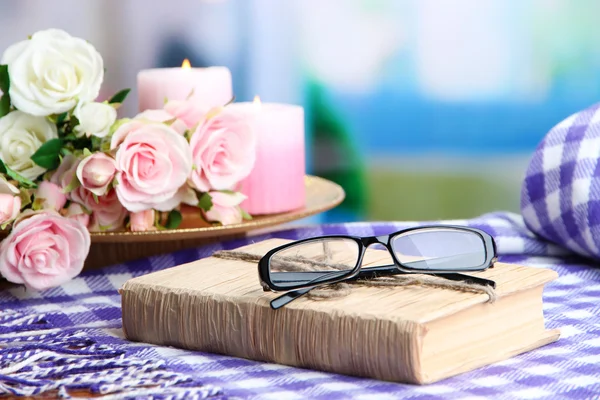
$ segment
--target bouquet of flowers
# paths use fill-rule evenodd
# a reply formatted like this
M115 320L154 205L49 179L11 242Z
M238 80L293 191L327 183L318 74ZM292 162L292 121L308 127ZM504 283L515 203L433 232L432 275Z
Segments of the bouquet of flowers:
M207 110L191 101L166 101L163 109L145 111L132 118L117 119L117 111L130 89L120 91L107 101L97 101L104 75L103 59L91 44L60 30L51 29L39 32L5 50L0 61L0 226L9 233L0 245L0 273L6 280L39 290L62 284L80 273L90 246L90 232L122 230L143 231L177 228L182 219L179 207L183 204L195 207L205 220L226 225L240 222L249 216L239 207L245 196L235 191L236 187L253 169L255 158L255 136L246 116L237 114L226 105Z

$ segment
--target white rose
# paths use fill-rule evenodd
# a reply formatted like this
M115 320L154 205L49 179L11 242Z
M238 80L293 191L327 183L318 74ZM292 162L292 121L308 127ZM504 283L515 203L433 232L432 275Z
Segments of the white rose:
M78 137L85 135L89 136L93 135L99 137L104 137L108 134L111 127L115 122L117 117L117 113L114 107L105 103L92 102L82 104L76 108L74 114L79 121L79 125L75 128L75 132Z
M8 182L4 176L0 176L0 223L3 227L14 220L18 216L22 204L21 199L19 196L20 192L18 188Z
M45 116L62 113L73 109L79 101L84 102L92 101L98 96L104 73L102 58L93 46L82 39L73 37L61 30L51 29L35 33L29 40L19 42L9 47L3 54L0 64L7 64L10 80L10 87L9 92L12 103L18 110L37 116Z
M0 159L9 167L29 179L33 179L47 171L33 162L30 157L48 140L58 137L56 126L52 124L44 117L36 117L20 111L13 111L0 119Z

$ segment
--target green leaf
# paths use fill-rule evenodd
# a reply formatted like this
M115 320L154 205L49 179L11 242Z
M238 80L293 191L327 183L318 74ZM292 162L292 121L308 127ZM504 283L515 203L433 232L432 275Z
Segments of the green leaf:
M91 140L91 149L95 150L100 149L104 138L100 138L92 135L90 138Z
M19 182L20 186L27 188L35 188L37 187L36 183L24 177L15 171L6 166L2 160L0 160L0 173L4 173L14 180Z
M8 65L0 65L0 90L5 94L9 93L10 86L10 82L8 70Z
M203 210L206 212L210 211L210 210L213 206L212 198L209 193L204 193L199 197L199 201L198 206Z
M173 118L165 121L161 122L166 125L170 126L178 120L178 118L176 117Z
M117 103L122 104L126 98L131 90L131 89L127 88L129 89L124 89L115 94L108 102L109 102L109 104Z
M73 176L70 182L67 186L63 188L62 192L66 194L69 193L80 186L82 185L76 175L74 176Z
M112 136L116 130L124 124L129 122L132 120L128 118L123 118L118 120L111 126L111 127L109 131L109 136Z
M96 136L92 136L90 137L91 141L91 145L90 150L93 152L100 151L105 153L109 153L111 149L110 137L106 137L102 138Z
M19 196L21 200L21 209L26 208L29 204L30 206L31 202L32 192L26 189L24 190L20 190L19 195Z
M5 93L0 99L0 118L6 115L10 112L11 103L9 94Z
M108 153L111 151L111 145L110 141L103 141L100 146L99 149L99 150L103 152Z
M24 177L15 171L9 168L7 168L7 175L18 182L22 186L26 188L37 188L37 184L33 181L29 179Z
M3 94L0 100L0 118L4 116L10 112L11 102L9 93L10 85L10 80L8 70L8 65L0 65L0 90Z
M45 202L46 200L40 197L36 197L32 204L32 208L34 211L41 210L44 208Z
M240 208L240 211L242 215L242 218L245 220L252 220L252 216L249 214L244 210Z
M69 124L71 128L72 129L78 125L80 124L80 122L77 117L73 116L70 117L70 122Z
M182 216L180 212L176 210L172 210L168 215L167 221L165 227L168 229L174 229L178 228L182 221Z
M73 141L71 141L71 146L72 146L74 150L82 150L86 148L88 149L92 148L92 139L85 136L82 137L77 139Z
M65 112L56 116L56 123L59 124L65 121L66 118L68 114L69 113Z
M99 228L101 232L107 231L112 228L113 228L112 225L99 225Z
M52 139L46 142L31 156L31 160L35 162L38 165L49 170L55 169L59 166L60 162L60 152L62 147L62 143L61 139L55 138L57 139Z

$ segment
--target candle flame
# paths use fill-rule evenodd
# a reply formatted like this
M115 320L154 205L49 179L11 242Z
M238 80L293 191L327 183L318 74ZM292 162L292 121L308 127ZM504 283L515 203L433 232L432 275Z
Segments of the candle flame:
M257 95L255 96L253 101L254 105L259 106L262 104L259 96Z
M186 57L182 63L181 68L184 69L191 69L191 65L189 60Z

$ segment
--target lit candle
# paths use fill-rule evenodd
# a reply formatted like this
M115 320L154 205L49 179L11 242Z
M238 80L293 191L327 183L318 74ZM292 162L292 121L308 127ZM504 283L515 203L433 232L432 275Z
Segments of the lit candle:
M187 58L180 68L162 68L143 70L139 72L137 77L138 83L139 111L143 111L147 109L159 109L163 107L165 99L172 100L184 100L189 99L199 103L203 107L208 108L225 105L232 99L232 81L231 74L228 68L224 67L192 68Z
M293 105L272 103L261 103L257 96L254 102L234 103L227 107L239 108L252 115L251 119L257 138L257 149L255 165L251 173L242 183L239 190L249 198L241 205L247 212L253 215L271 214L285 212L300 208L305 205L305 189L304 180L305 172L304 111L302 107Z

